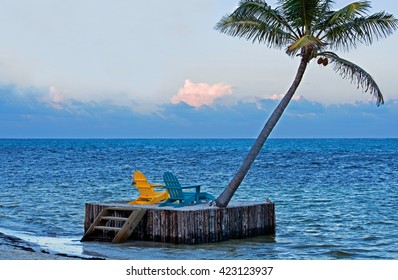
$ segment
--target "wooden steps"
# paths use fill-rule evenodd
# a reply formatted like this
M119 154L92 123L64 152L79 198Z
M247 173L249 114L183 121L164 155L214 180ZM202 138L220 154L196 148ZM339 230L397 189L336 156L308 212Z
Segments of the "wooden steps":
M100 212L82 238L81 241L85 241L101 239L101 240L106 239L112 240L112 243L124 242L129 238L132 233L144 216L147 210L142 208L120 207L106 207Z

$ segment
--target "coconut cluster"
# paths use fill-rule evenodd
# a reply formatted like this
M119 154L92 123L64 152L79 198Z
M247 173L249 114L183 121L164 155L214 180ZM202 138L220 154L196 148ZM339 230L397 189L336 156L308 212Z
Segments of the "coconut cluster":
M319 58L317 62L319 64L323 64L325 66L329 65L328 64L328 58Z

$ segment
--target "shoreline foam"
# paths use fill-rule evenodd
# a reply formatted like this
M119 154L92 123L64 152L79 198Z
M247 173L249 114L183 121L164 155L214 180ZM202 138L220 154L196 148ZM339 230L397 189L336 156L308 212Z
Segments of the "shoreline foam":
M99 260L103 258L86 257L64 254L65 253L56 252L52 253L41 248L37 245L27 242L17 237L6 235L0 232L0 261L3 260Z

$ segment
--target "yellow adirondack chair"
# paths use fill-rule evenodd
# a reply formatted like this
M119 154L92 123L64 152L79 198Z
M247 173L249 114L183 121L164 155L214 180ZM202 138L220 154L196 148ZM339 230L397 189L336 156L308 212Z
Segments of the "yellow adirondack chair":
M133 182L134 186L138 189L139 193L139 197L135 200L128 203L131 204L141 204L139 205L145 204L149 205L153 204L158 203L167 199L168 198L168 194L167 190L165 191L155 191L155 188L160 188L164 186L164 185L153 184L149 184L144 174L138 170L136 170L133 175Z

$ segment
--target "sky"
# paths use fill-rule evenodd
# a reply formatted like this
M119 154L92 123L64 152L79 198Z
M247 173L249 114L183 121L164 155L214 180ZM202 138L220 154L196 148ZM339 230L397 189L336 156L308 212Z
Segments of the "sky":
M72 0L64 1L42 0L0 0L0 138L255 138L293 80L299 61L286 55L284 50L274 49L220 33L213 28L221 17L230 12L237 6L239 0L149 0L145 1L127 0ZM378 108L371 96L339 76L329 68L311 63L294 98L270 137L284 138L323 137L398 137L398 94L394 51L398 41L398 31L370 46L360 46L356 49L338 54L366 69L376 80L385 97L385 104ZM384 10L398 17L398 6L392 1L372 1L371 14ZM335 8L340 8L351 1L336 0ZM276 1L267 1L274 7Z

